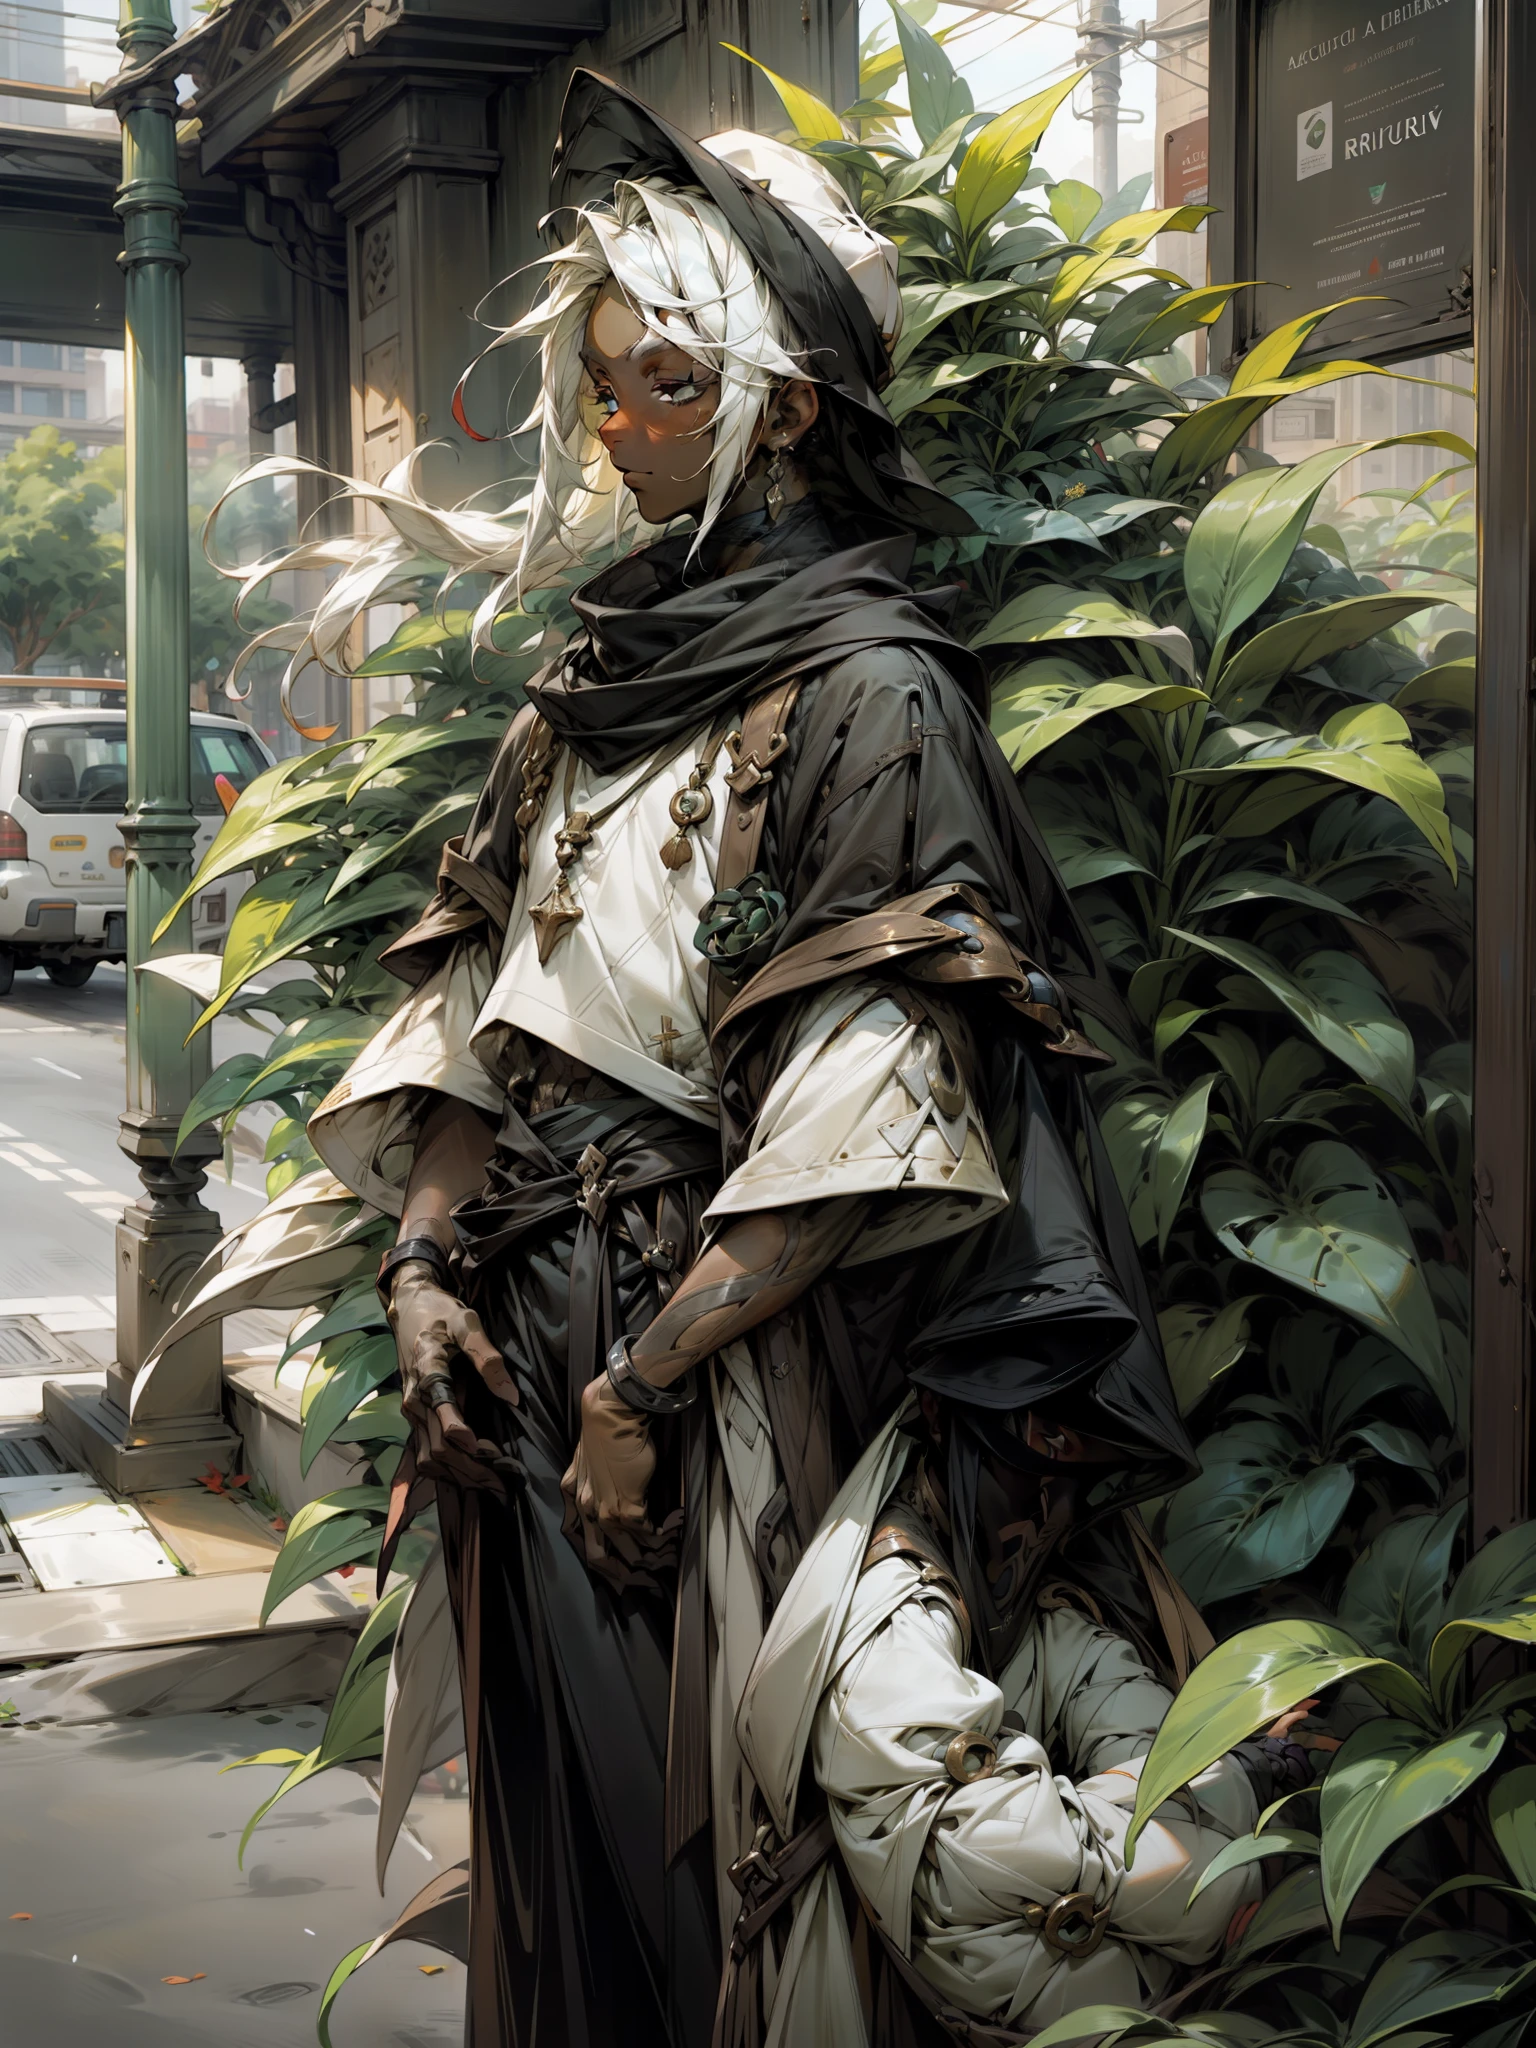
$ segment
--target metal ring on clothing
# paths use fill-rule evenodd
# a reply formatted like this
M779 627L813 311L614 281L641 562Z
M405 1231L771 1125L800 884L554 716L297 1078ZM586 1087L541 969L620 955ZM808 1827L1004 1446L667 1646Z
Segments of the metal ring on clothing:
M417 1392L430 1408L436 1409L457 1403L458 1395L451 1377L442 1371L427 1375L419 1384Z
M1036 1904L1026 1907L1022 1916L1027 1925L1039 1932L1044 1943L1055 1952L1070 1959L1083 1959L1093 1954L1103 1942L1112 1902L1096 1905L1092 1893L1080 1891L1061 1895L1048 1907Z
M691 1369L670 1385L662 1387L652 1383L636 1370L629 1355L632 1338L626 1334L618 1338L609 1351L606 1362L607 1377L613 1392L629 1407L644 1414L665 1416L677 1414L691 1406L697 1397L697 1379Z
M966 1785L989 1777L996 1767L997 1743L979 1730L969 1730L956 1735L947 1746L944 1757L945 1770L957 1784Z

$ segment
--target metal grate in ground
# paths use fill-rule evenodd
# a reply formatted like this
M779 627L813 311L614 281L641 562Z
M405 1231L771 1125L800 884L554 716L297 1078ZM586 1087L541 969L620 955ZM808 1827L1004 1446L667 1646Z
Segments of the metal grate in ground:
M0 1478L18 1478L31 1475L50 1476L68 1469L64 1459L47 1436L40 1423L26 1422L0 1426Z
M35 1316L0 1316L0 1377L45 1373L62 1368L70 1370L99 1369L98 1362L67 1337L48 1330Z

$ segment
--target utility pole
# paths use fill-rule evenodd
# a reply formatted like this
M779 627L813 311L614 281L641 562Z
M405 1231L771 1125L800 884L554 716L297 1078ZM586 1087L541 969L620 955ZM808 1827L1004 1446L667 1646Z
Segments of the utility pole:
M1119 193L1118 136L1121 92L1121 50L1124 38L1118 0L1087 0L1086 11L1080 22L1081 39L1077 55L1078 63L1094 65L1090 78L1094 186L1108 205Z
M154 930L191 879L197 822L191 805L190 644L184 316L175 86L167 68L154 63L177 37L168 0L122 0L118 36L125 67L110 95L122 128L122 179L114 207L124 231L125 359L128 812L120 825L127 848L127 1101L118 1142L137 1168L144 1191L116 1229L117 1353L102 1396L55 1381L45 1389L45 1414L71 1453L119 1492L190 1483L211 1465L224 1469L239 1443L222 1415L222 1325L216 1324L169 1351L135 1401L135 1382L186 1281L219 1241L220 1222L198 1199L218 1143L207 1126L177 1152L179 1120L210 1065L207 1037L185 1044L195 1016L191 997L162 976L138 971L153 953L191 950L190 910L183 911L157 948Z

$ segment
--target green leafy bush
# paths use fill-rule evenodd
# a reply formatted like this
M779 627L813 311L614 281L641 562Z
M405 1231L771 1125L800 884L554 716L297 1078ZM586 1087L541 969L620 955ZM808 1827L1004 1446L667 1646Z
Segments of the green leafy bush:
M1071 79L990 120L977 114L938 42L897 5L898 49L868 56L858 105L843 116L775 78L799 143L832 166L901 253L906 322L886 399L929 471L970 508L980 531L925 550L924 569L960 585L959 628L992 669L995 729L1125 998L1098 1093L1106 1139L1151 1276L1178 1397L1200 1443L1202 1474L1156 1507L1156 1534L1225 1639L1181 1695L1149 1762L1139 1819L1214 1757L1291 1706L1327 1691L1344 1745L1306 1824L1272 1811L1232 1858L1282 1857L1284 1873L1222 1963L1162 2018L1107 2009L1056 2023L1040 2045L1094 2038L1317 2043L1339 2048L1462 2040L1513 2048L1530 2005L1527 1918L1536 1912L1536 1767L1524 1761L1533 1692L1518 1674L1480 1684L1478 1645L1530 1641L1536 1612L1529 1529L1459 1565L1468 1364L1470 785L1469 541L1465 502L1414 495L1350 522L1354 554L1317 508L1345 463L1368 448L1427 444L1464 466L1472 449L1440 430L1337 449L1282 468L1250 444L1270 406L1373 365L1299 363L1324 307L1266 337L1228 379L1192 376L1181 344L1214 320L1237 286L1190 287L1154 261L1155 238L1195 227L1203 209L1129 211L1039 170L1034 153ZM302 1110L345 1063L319 1022L365 1037L388 1001L372 921L328 920L384 881L426 891L432 804L467 797L485 763L477 742L439 752L436 704L499 728L509 700L486 700L444 627L410 623L383 658L424 677L412 718L266 778L243 798L200 879L258 855L266 891L232 940L219 1000L285 952L315 966L263 1069L216 1073L190 1121L270 1094L286 1111L283 1159L300 1169ZM386 1477L402 1433L358 1281L340 1294L310 1414L317 1442L362 1398L353 1427ZM377 1543L377 1509L339 1495L291 1535L283 1585L322 1569L333 1545ZM918 149L895 127L903 78ZM1478 1900L1491 1888L1506 1919L1492 1933ZM1382 1940L1381 1913L1417 1918Z

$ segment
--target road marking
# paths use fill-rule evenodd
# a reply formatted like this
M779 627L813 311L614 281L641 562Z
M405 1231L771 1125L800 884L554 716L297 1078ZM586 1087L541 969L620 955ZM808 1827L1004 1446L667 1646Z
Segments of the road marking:
M127 1196L120 1196L105 1188L98 1188L94 1190L74 1189L66 1190L67 1197L81 1204L99 1207L105 1203L114 1213L132 1198Z
M34 1063L41 1064L66 1077L80 1081L83 1076L48 1059L40 1056L34 1056Z
M102 1184L92 1175L82 1169L74 1167L65 1167L64 1171L65 1177L87 1186L100 1188Z
M63 1165L63 1158L50 1150L33 1142L19 1141L14 1148L40 1163L50 1165Z
M50 1170L36 1165L19 1153L8 1148L0 1148L0 1158L23 1171L38 1181L57 1181L60 1176Z
M20 1136L20 1133L4 1123L0 1123L0 1138L16 1138Z
M232 1179L227 1184L264 1202L268 1199L264 1190L255 1188L237 1179Z

